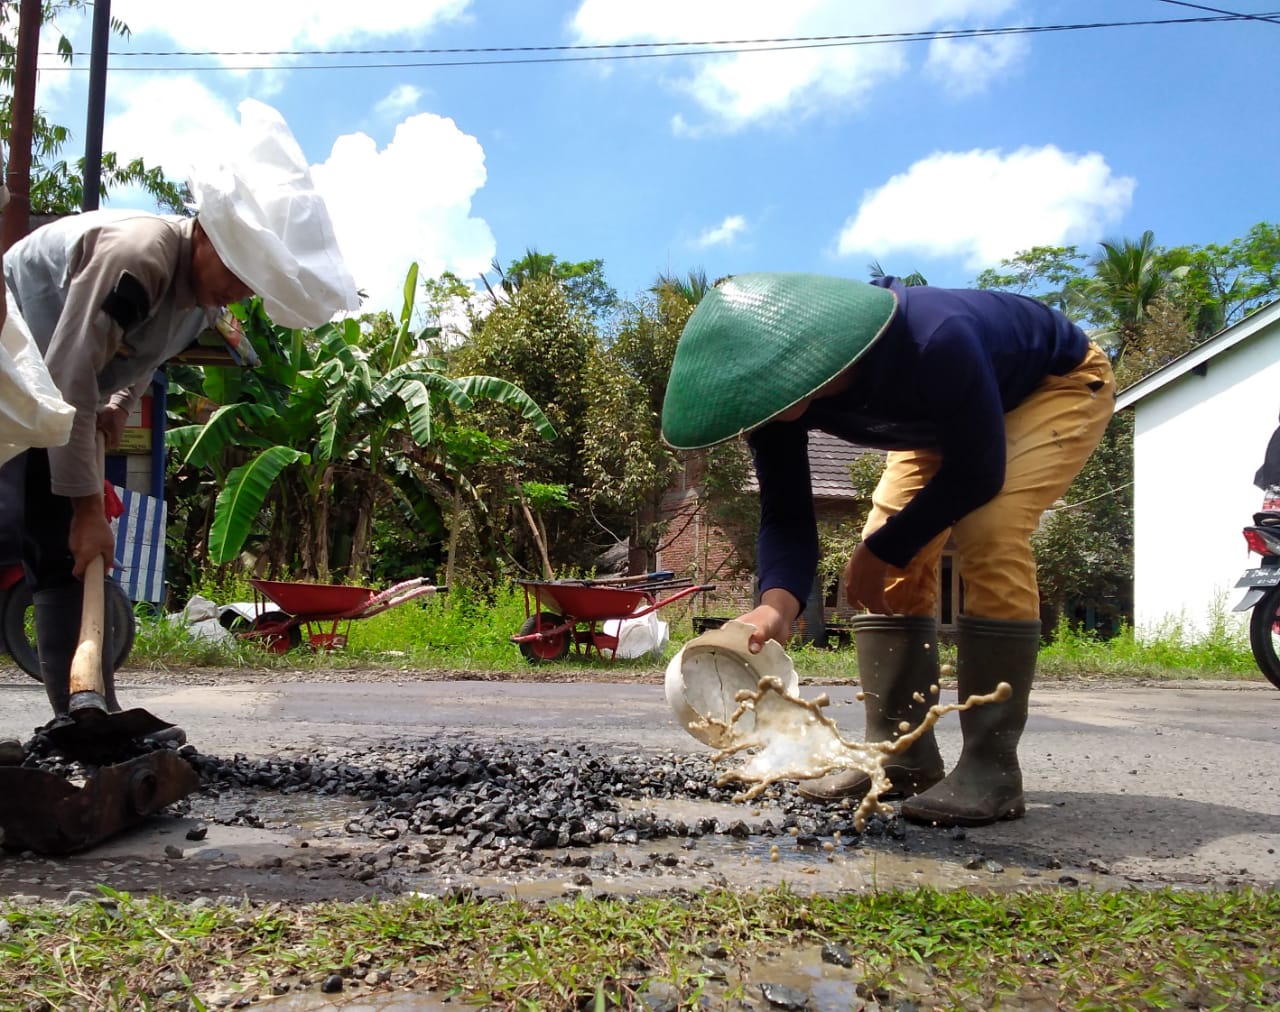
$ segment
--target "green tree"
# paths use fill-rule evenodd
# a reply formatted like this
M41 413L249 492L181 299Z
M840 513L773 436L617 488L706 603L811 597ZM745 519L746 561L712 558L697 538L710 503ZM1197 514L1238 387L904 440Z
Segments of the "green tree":
M698 305L712 287L705 270L697 269L688 272L683 278L673 273L659 275L649 289L650 294L658 297L667 296L678 300L691 307Z
M928 286L928 281L920 271L913 271L906 275L896 275L905 287ZM882 279L893 275L882 267L878 261L873 261L868 267L869 277L874 280Z
M1243 237L1239 237L1226 244L1176 247L1161 254L1161 267L1169 275L1178 279L1179 286L1191 309L1196 337L1202 340L1235 323L1276 296L1280 289L1280 225L1260 221Z
M1135 330L1138 336L1125 354L1114 363L1117 389L1124 389L1196 347L1203 340L1196 332L1192 322L1193 310L1189 307L1187 298L1177 286L1172 286L1148 306L1146 320Z
M1079 301L1072 296L1080 290L1084 276L1079 264L1087 259L1075 246L1036 246L1001 261L999 267L982 271L974 282L976 288L1002 290L1033 297L1071 316L1079 310Z
M570 296L557 278L540 277L525 279L473 326L471 336L452 354L451 371L502 375L511 379L543 409L557 435L546 443L535 438L526 420L497 405L485 406L478 415L487 431L512 446L512 457L492 463L483 477L486 511L495 529L506 536L505 560L519 572L538 573L543 567L537 545L523 517L517 489L521 483L536 482L566 489L565 508L548 508L543 515L550 558L554 568L586 570L613 540L603 531L590 510L580 508L590 500L590 480L585 476L583 454L590 397L587 389L601 345L590 308Z
M31 214L42 215L73 213L83 208L83 157L69 162L60 155L73 135L68 127L52 122L37 108L32 121L32 161L29 190ZM184 209L186 193L184 188L168 180L161 168L147 166L141 158L121 160L115 152L102 152L99 198L106 198L110 190L133 185L141 187L163 210L178 213ZM19 5L15 3L0 3L0 138L9 146L13 122L12 98L16 72L15 29ZM45 0L42 6L42 24L55 24L59 15L92 8L88 0ZM76 55L70 40L60 33L56 43L59 56L68 65ZM131 34L128 25L114 17L110 20L112 33L124 39Z
M661 502L678 468L677 456L661 440L661 410L676 345L688 317L706 289L705 274L694 272L684 283L660 277L648 294L626 305L619 313L612 336L600 355L590 361L586 377L589 394L588 421L584 436L584 471L590 482L590 498L598 517L625 519L628 529L618 539L628 541L630 573L637 574L652 570L665 524L661 514Z
M746 440L739 438L705 449L673 454L666 474L655 465L652 485L643 509L635 518L632 546L644 551L643 567L648 568L663 543L677 539L688 525L705 520L725 538L731 549L715 567L703 570L699 561L700 577L708 580L749 577L754 574L759 513L758 495L753 486L754 470ZM689 316L714 285L708 283L706 272L698 268L681 277L675 273L660 274L648 290L654 301L638 304L645 311L632 318L631 341L622 341L623 370L643 379L639 387L646 392L655 430L660 429L661 408L677 341ZM661 517L661 496L680 468L685 472L684 485L698 494L679 514L654 526L647 523L649 517ZM643 565L638 558L632 560L633 572Z
M553 254L543 254L532 248L526 250L524 257L514 261L504 271L495 258L491 267L498 275L498 285L508 298L519 292L526 283L535 281L556 283L571 301L587 310L594 316L603 316L617 304L617 293L606 282L603 269L605 263L600 259L577 262L562 262ZM496 302L499 298L487 279L481 278Z

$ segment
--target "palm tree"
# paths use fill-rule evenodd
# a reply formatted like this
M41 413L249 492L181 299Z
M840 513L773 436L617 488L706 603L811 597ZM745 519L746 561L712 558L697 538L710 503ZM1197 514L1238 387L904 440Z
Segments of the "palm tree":
M914 271L907 275L898 277L906 287L920 287L927 286L928 282L924 275L918 271ZM873 261L868 267L870 277L874 280L881 279L889 276L878 261Z
M659 274L648 290L653 294L660 297L665 295L677 298L691 306L697 306L714 285L709 283L705 269L690 270L683 279L674 274Z
M1102 241L1102 251L1092 262L1093 276L1084 287L1084 294L1092 302L1094 319L1100 318L1101 328L1090 335L1103 344L1119 345L1119 355L1138 340L1140 324L1149 318L1149 308L1165 289L1169 279L1159 270L1159 251L1155 244L1153 232L1147 229L1136 244L1129 239Z

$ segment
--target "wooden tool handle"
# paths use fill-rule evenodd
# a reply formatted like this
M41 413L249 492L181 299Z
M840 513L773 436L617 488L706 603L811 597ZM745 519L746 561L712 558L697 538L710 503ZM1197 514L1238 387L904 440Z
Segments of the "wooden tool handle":
M104 621L104 588L105 572L103 558L99 555L90 561L83 575L83 597L79 644L71 662L70 677L70 691L73 696L80 692L92 692L101 697L105 692L102 671L102 652ZM103 432L97 432L98 481L103 481L105 449Z
M103 696L105 690L102 673L102 653L104 618L104 566L100 556L91 561L84 574L83 603L78 647L72 659L70 675L70 690L72 694L87 691Z

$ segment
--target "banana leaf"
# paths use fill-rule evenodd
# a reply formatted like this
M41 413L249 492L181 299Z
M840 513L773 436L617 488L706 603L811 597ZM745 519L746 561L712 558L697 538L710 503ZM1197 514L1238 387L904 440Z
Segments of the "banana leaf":
M309 454L285 446L273 446L230 473L216 501L209 537L209 557L214 564L221 565L233 560L241 550L275 480L286 467L298 462L310 463Z

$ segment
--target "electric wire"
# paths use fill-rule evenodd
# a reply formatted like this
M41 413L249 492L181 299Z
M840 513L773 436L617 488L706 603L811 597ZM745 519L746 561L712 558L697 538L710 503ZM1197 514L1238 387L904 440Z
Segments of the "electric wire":
M1230 15L1246 19L1280 25L1280 21L1270 15L1241 13L1189 2L1185 0L1160 0L1162 2L1191 9L1195 9L1223 15Z
M113 64L112 72L167 72L172 71L405 69L610 61L696 56L713 56L904 43L1097 30L1119 28L1263 21L1280 24L1275 18L1279 11L1250 14L1222 12L1204 16L1122 21L845 35L784 37L778 38L497 47L338 49L316 50L170 50L110 51L108 55L120 59L147 57L221 58L248 57L417 56L450 56L491 55L496 58L302 64L134 66ZM73 62L41 69L75 71L88 69L77 65ZM503 53L562 54L501 57ZM1199 7L1176 0L1163 0L1185 6Z

